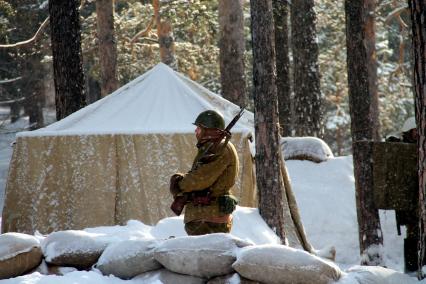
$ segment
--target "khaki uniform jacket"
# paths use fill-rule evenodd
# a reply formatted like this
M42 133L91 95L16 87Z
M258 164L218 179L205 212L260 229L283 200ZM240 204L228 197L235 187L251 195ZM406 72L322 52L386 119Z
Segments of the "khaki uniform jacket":
M200 191L209 188L211 192L211 197L218 197L224 195L229 194L238 176L239 164L237 153L234 146L231 142L228 142L226 146L220 153L216 153L214 158L210 162L200 164L194 169L185 174L179 184L180 189L184 192L189 192ZM192 203L188 203L185 208L185 212L184 223L198 220L202 220L207 218L224 216L225 214L220 212L218 202L213 200L212 204L203 206L199 205L193 205ZM202 145L198 150L198 154L194 161L194 164L198 159L198 157L204 150ZM223 144L220 144L217 148L221 149Z

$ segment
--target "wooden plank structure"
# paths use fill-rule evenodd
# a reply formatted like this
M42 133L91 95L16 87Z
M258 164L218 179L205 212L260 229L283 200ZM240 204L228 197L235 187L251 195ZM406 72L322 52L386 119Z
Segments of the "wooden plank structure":
M375 202L375 206L379 209L408 211L417 210L418 193L417 158L417 150L416 144L393 142L378 142L368 141L371 145L373 153L373 189Z

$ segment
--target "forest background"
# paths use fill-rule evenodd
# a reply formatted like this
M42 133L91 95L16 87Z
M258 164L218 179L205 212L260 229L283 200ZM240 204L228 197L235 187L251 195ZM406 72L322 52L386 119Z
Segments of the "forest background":
M411 79L412 61L411 57L410 18L407 2L400 0L377 1L375 10L376 34L377 83L379 102L380 138L400 129L405 119L414 115L414 99ZM316 39L319 50L318 58L323 114L324 139L331 147L335 155L347 155L351 153L351 140L346 55L346 42L344 1L316 0L313 7L316 14ZM49 36L49 32L43 31L39 39L19 48L0 48L0 106L11 106L11 113L1 118L4 122L10 118L14 121L25 114L35 117L30 127L33 129L45 126L47 120L42 116L46 111L55 109L52 60ZM169 20L173 28L177 66L177 70L211 90L220 94L221 88L219 58L219 30L218 1L183 0L161 1L161 17ZM114 24L117 48L117 74L120 87L145 72L160 61L159 43L155 40L156 30L152 28L154 11L150 1L116 0L114 4ZM0 0L0 44L8 44L30 39L48 15L48 2L39 0ZM96 1L84 1L80 10L84 66L86 78L86 94L88 104L100 98L100 73L97 32L96 27ZM247 107L253 111L252 50L250 27L250 8L247 0L244 5L245 69L245 79L248 99ZM290 48L289 57L292 70L292 53ZM135 37L141 30L143 35Z

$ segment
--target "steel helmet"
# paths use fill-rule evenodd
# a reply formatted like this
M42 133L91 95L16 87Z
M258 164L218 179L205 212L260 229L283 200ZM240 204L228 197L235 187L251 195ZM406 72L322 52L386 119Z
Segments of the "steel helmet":
M404 132L406 132L412 129L416 128L416 123L414 115L413 117L408 118L404 123L402 128L401 130L402 134Z
M219 112L212 110L208 110L200 113L197 117L194 123L195 125L200 126L207 128L216 128L224 130L225 126L225 122L223 116Z

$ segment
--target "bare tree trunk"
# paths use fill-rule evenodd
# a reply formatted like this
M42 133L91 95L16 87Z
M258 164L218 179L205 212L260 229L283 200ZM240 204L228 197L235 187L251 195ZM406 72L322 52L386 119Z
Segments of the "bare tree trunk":
M425 277L422 271L423 262L425 254L426 218L426 203L425 199L426 191L426 133L426 62L426 2L423 0L411 0L409 3L411 13L412 27L413 58L414 60L414 82L416 109L416 116L418 136L418 166L419 188L419 213L420 217L419 224L419 240L418 273L419 280Z
M85 106L86 102L85 98L84 79L84 75L82 65L81 36L80 31L81 31L78 8L79 2L75 0L66 1L54 0L49 0L50 25L54 75L55 90L56 114L57 120L61 119Z
M23 86L23 90L25 94L26 98L25 102L24 107L26 113L29 117L29 121L30 129L33 130L43 127L44 125L43 109L45 101L44 92L44 87L43 82L45 78L43 64L41 63L42 55L34 54L25 59L25 62L22 63L24 67L22 71L23 81L27 82ZM29 54L31 49L26 49Z
M279 116L279 120L281 128L281 136L292 136L292 115L290 81L290 73L289 69L290 65L289 58L289 49L288 26L288 12L289 10L287 1L277 0L273 0L274 21L275 29L275 42L276 60L277 78L276 82L277 86Z
M368 66L369 62L368 51L365 43L366 39L367 5L368 0L357 1L345 0L346 22L347 56L350 114L351 118L351 130L353 146L353 155L356 195L357 215L358 219L360 252L362 256L362 264L367 265L378 265L383 264L383 259L379 248L383 243L383 238L380 224L379 213L374 204L373 189L372 164L371 161L372 155L372 151L371 147L367 147L368 143L362 143L362 141L372 140L374 136L374 129L372 109L372 95L370 91L370 86Z
M162 62L168 65L173 69L177 70L177 64L175 56L175 48L174 43L173 32L171 24L167 21L163 21L160 16L159 11L160 7L159 0L153 0L153 4L155 17L157 28L157 32L160 49L160 57Z
M101 74L101 96L103 97L113 92L118 88L118 84L116 72L117 64L117 51L114 28L114 11L113 0L96 0L97 26L97 32L99 48L99 55Z
M285 234L283 212L283 195L284 191L283 178L280 169L280 158L278 105L276 83L274 33L272 4L271 0L260 1L256 0L251 0L252 37L253 51L253 72L254 94L255 122L256 154L256 174L260 214L268 225L273 229L283 242L285 242Z
M245 48L244 33L243 2L242 0L219 0L219 15L220 37L219 45L220 49L220 53L219 57L220 61L221 85L222 93L223 97L240 106L246 106L246 85L244 71L245 67L244 62L244 52Z
M367 56L368 64L367 62L368 72L369 87L371 98L371 110L373 126L373 140L380 141L380 134L379 111L379 104L377 82L377 65L375 41L375 16L376 0L365 0L365 8L364 12L365 16L365 41Z
M10 105L10 115L11 123L17 122L20 116L21 107L21 103L19 102L15 102Z
M322 97L320 87L320 81L318 61L318 46L316 38L316 15L314 9L314 0L306 0L302 1L292 1L291 10L291 20L292 48L294 72L294 81L293 86L295 98L295 104L294 109L295 119L294 128L296 136L310 136L323 137L323 126Z

